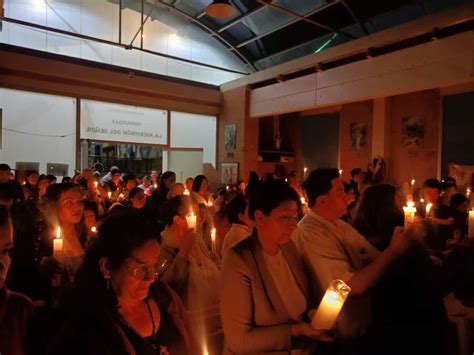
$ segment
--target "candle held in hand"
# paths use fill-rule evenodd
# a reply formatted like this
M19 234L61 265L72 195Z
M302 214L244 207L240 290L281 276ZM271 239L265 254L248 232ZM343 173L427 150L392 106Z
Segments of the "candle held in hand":
M336 279L331 282L323 297L323 298L312 320L311 324L314 329L329 330L333 329L336 323L337 318L351 290L342 280Z
M195 229L196 227L197 216L195 215L193 211L190 211L186 216L186 218L188 229Z
M217 251L216 238L216 228L213 227L211 230L211 251L215 253Z
M403 209L405 217L405 226L407 226L413 223L415 218L416 209L414 206L414 202L412 201L408 201L407 204L407 206L404 206Z
M63 240L61 237L61 228L58 226L56 234L56 238L53 241L53 257L59 261L61 261L63 256Z

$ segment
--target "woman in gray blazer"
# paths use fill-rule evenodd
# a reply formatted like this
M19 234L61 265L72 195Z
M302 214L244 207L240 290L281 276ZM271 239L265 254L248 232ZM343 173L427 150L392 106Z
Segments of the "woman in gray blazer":
M299 196L293 189L283 182L263 182L257 181L254 186L249 186L249 216L256 224L252 235L229 250L223 260L220 305L226 343L226 352L236 354L255 354L262 353L285 354L302 354L315 352L316 340L331 340L328 335L312 328L308 322L307 313L316 300L310 296L308 282L294 244L290 238L297 223L299 202Z

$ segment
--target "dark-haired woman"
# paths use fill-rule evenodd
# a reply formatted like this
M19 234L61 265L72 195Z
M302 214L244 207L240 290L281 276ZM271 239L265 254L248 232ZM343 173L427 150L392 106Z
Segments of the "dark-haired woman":
M379 354L397 354L408 353L445 354L443 345L447 323L447 317L443 302L443 284L429 255L423 244L419 243L404 255L381 280L372 293L373 307L373 322L369 336L369 347L366 353ZM395 187L387 184L381 184L372 186L365 190L360 201L354 221L354 227L373 245L381 251L385 250L390 244L392 234L395 227L404 225L404 215L399 206Z
M175 292L156 278L162 265L160 257L160 245L156 237L150 233L143 218L135 214L129 214L109 218L100 226L98 236L87 251L84 261L76 276L74 289L70 299L66 304L69 318L50 349L49 354L115 354L149 355L168 354L193 354L197 348L191 336L182 304Z
M226 254L227 250L237 244L244 239L250 236L252 232L252 227L253 224L249 217L248 219L247 208L247 203L243 195L240 194L228 203L226 207L227 211L227 215L228 221L232 224L230 230L225 236L222 246L222 257Z
M203 222L199 217L198 206L189 196L182 195L169 200L165 206L162 219L166 226L162 234L162 254L169 262L170 266L163 275L162 279L178 292L183 301L193 328L212 353L221 351L222 335L222 327L219 312L219 290L220 276L218 268L211 258L209 251L203 239L196 231L200 229ZM196 215L196 228L191 228L187 223L191 211Z
M249 186L249 216L255 222L254 234L227 251L222 270L221 309L227 351L234 354L248 354L271 353L275 354L302 353L309 353L314 350L314 339L326 339L325 335L311 327L305 316L312 305L310 296L308 282L294 244L290 239L297 222L299 199L298 193L285 183L271 182L255 182L256 186Z
M191 194L190 196L199 204L203 204L208 207L213 206L214 201L212 195L209 191L209 187L207 178L203 175L199 175L194 178L193 183Z

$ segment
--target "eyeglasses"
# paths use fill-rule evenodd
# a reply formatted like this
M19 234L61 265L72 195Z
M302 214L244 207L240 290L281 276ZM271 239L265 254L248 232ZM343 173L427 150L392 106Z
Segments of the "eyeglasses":
M138 279L143 280L154 278L158 278L163 275L169 266L169 262L165 257L160 257L155 265L151 266L146 264L139 266L135 268L131 268L127 267L127 269L131 275Z

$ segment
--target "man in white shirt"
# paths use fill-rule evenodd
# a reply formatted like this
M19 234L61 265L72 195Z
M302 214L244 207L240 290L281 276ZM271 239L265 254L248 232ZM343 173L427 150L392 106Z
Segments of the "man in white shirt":
M348 224L340 219L346 212L347 202L343 184L337 169L319 169L312 172L303 185L307 195L310 210L299 223L292 237L313 277L315 283L319 285L319 293L321 298L332 279L341 279L351 287L351 296L340 314L336 327L337 337L344 339L356 339L363 335L370 321L370 300L367 293L387 270L412 243L412 238L404 238L401 229L396 229L390 247L380 254L367 240Z

